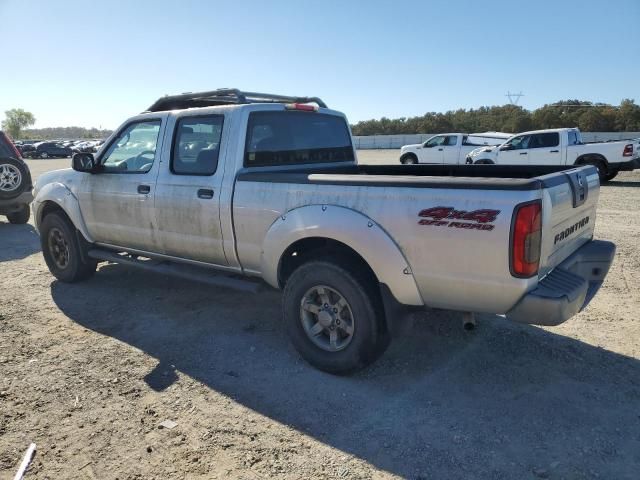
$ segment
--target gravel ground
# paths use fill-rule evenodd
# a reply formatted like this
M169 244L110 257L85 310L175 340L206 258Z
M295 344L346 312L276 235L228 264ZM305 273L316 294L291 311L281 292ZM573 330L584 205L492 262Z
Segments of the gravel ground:
M0 220L0 479L11 479L30 441L39 446L27 478L165 479L170 478L284 478L402 478L425 479L494 478L637 479L640 466L640 325L637 312L640 305L640 172L624 173L601 190L596 236L617 242L618 253L605 285L587 310L560 327L544 328L514 324L493 316L481 315L476 332L462 331L460 314L448 312L415 313L404 332L376 365L352 377L334 377L309 368L290 347L280 324L279 293L270 291L252 295L149 274L116 265L103 266L91 281L73 286L59 283L47 272L33 225L13 226ZM69 160L29 160L34 175L69 164ZM397 159L397 152L360 152L361 160ZM165 419L178 423L174 428L160 428Z

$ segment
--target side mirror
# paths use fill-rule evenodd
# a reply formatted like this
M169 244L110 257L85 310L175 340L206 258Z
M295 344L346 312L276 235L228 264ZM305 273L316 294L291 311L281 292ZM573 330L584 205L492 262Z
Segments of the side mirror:
M514 147L510 144L506 144L499 147L500 152L501 151L506 151L514 149L512 148Z
M92 153L75 153L72 158L72 166L73 170L80 172L88 173L92 173L96 170L97 164L96 160Z

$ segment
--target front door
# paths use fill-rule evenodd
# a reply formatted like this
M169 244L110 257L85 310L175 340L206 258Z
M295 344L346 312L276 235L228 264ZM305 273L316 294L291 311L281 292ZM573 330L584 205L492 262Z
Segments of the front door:
M170 128L174 133L174 139L167 138L165 142L166 148L163 157L163 165L158 177L155 200L156 214L158 225L158 240L164 254L224 266L228 264L224 254L220 218L220 192L224 170L219 162L221 148L227 144L223 134L224 114L209 114L207 115L191 115L178 117Z
M531 135L521 135L514 137L499 148L499 152L497 158L497 163L505 165L525 165L529 163L529 152L530 154L529 144L531 139Z
M444 145L446 141L446 136L442 135L431 137L427 142L424 143L420 153L419 163L436 164L442 164L444 159Z
M155 192L155 181L158 169L159 147L163 131L163 118L154 118L133 121L124 126L99 157L100 168L96 173L83 175L78 191L80 208L88 230L90 234L96 242L146 251L155 251L157 246L154 234L155 226L154 198Z

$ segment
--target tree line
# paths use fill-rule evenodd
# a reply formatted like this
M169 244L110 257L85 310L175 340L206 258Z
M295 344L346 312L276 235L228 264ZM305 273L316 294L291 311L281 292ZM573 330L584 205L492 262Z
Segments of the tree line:
M640 106L630 99L624 99L619 106L575 100L560 101L529 111L520 106L510 105L483 107L475 109L461 109L444 112L429 112L421 116L395 119L383 118L361 121L351 126L354 135L377 135L458 132L473 132L496 131L515 133L531 130L555 128L577 127L584 131L599 132L640 131Z
M35 129L28 129L22 130L18 139L25 140L36 139L41 140L64 139L103 139L108 137L112 132L112 130L93 128L86 128L74 126L70 127L55 127Z

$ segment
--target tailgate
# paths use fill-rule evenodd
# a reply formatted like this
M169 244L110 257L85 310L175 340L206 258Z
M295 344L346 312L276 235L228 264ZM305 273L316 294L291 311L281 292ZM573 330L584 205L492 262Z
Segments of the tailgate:
M587 166L539 177L543 182L543 230L540 262L539 277L543 277L580 247L592 239L595 227L596 213L596 207L599 195L599 180L596 168L592 166Z

